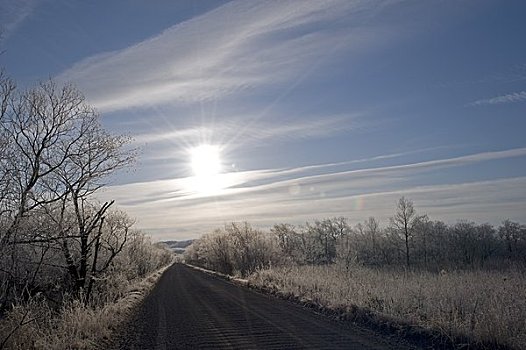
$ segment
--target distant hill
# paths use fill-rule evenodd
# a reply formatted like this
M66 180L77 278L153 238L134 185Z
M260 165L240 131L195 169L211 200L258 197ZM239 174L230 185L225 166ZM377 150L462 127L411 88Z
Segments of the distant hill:
M181 241L163 241L162 243L166 244L172 250L177 253L183 253L188 246L192 244L194 240L185 240Z

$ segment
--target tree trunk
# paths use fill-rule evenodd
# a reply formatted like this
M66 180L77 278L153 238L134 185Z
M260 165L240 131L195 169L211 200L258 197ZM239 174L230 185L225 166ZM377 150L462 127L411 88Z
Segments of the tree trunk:
M405 226L405 239L406 257L406 266L409 267L410 265L410 260L409 243L409 234L407 224Z

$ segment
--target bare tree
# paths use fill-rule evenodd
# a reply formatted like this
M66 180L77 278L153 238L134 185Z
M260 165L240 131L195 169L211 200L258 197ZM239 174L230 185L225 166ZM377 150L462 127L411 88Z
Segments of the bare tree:
M336 218L330 218L319 221L315 221L313 225L307 224L308 231L317 237L321 246L323 252L322 255L322 261L327 264L333 262L336 255L336 242L338 238L349 233L350 229L345 218L343 217L338 217Z
M380 225L378 221L373 217L369 217L364 224L365 229L365 233L368 238L369 243L370 241L371 254L373 258L370 260L378 260L378 243L380 232Z
M14 178L13 191L4 205L10 221L2 241L3 245L12 238L25 215L32 210L63 199L70 191L65 185L57 181L56 171L72 156L72 149L82 136L77 130L79 124L87 117L93 114L93 110L84 104L82 95L70 85L58 90L53 82L44 83L32 90L9 96L6 111L1 125L2 131L8 142L6 146L10 158L4 163L3 171L11 174Z
M271 229L271 233L277 238L279 247L284 254L291 257L294 249L294 237L296 233L293 225L287 224L275 224Z
M268 267L274 263L278 262L278 248L273 236L268 235L257 229L246 223L231 223L220 229L216 229L213 233L204 236L197 240L189 247L185 253L185 259L190 262L228 274L238 273L245 277L257 269Z
M105 214L114 202L97 205L90 200L92 194L105 184L104 178L131 163L135 156L134 151L125 149L128 138L110 134L101 126L97 112L85 102L84 96L71 85L59 86L52 81L44 82L29 91L17 92L12 81L0 74L0 142L2 146L0 153L0 253L5 256L11 254L11 267L3 266L5 270L12 271L19 260L17 256L19 249L11 247L22 244L47 244L51 242L62 250L67 270L74 281L74 291L89 288L87 276L101 272L97 260L100 256L100 249L104 246L103 237ZM46 215L54 221L54 230L24 229L25 221L32 220L38 215ZM115 250L115 256L123 247Z
M88 272L88 261L93 250L94 251L92 273L101 273L96 268L101 235L106 212L111 207L113 202L104 203L97 208L87 200L96 191L104 185L103 180L110 174L128 165L133 161L134 153L129 151L123 151L123 146L127 143L128 138L109 134L101 127L98 121L98 115L93 111L83 118L75 131L78 133L77 142L70 147L71 155L56 172L57 181L68 192L64 198L73 208L76 224L75 230L69 233L63 232L62 246L69 270L76 281L74 290L79 291L86 287ZM69 245L72 240L77 243L80 248L78 263L72 262ZM92 281L87 289L89 295ZM127 224L123 227L129 228L132 224ZM114 255L123 250L120 248Z
M8 203L13 193L14 181L14 170L9 166L11 157L9 144L10 144L9 136L5 129L1 127L6 121L10 100L16 87L13 81L7 77L4 70L0 69L0 220L1 218L0 224L4 228L7 224L4 220L6 215L9 211L9 207ZM0 236L0 240L4 239ZM0 245L0 252L2 248Z
M360 249L359 244L359 236L363 230L362 224L358 224L355 229L348 228L346 234L340 236L337 241L336 251L338 260L348 269L359 259L358 254Z
M399 234L403 237L405 249L405 262L407 267L411 266L410 265L410 242L413 237L415 230L415 228L418 223L420 219L415 210L413 206L413 202L403 197L398 200L396 215L394 217L390 218L390 222L393 229Z
M271 229L271 233L276 237L278 246L287 259L292 259L294 262L304 264L306 259L305 244L305 236L302 231L302 227L298 227L288 224L276 224Z
M504 220L498 230L499 237L505 242L506 249L508 257L511 258L516 254L516 252L519 248L519 244L520 240L526 238L525 232L525 228L518 223L513 221L509 220Z
M84 285L78 285L77 288L85 288L85 292L86 300L89 302L94 283L98 277L108 271L115 258L121 253L129 237L131 228L134 223L125 212L119 211L114 211L107 214L101 221L97 230L93 236L89 239L88 244L84 247L87 251L80 254L81 258L77 267L77 272L82 272L81 281L84 281ZM88 263L91 255L91 265L88 272L85 268Z

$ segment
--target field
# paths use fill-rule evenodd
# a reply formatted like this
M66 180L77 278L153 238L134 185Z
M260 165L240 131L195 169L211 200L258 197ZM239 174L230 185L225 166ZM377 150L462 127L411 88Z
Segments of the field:
M253 286L271 291L286 297L290 297L331 310L340 311L344 310L351 316L358 313L368 315L369 322L380 322L388 320L401 324L415 326L440 338L453 340L457 344L481 345L490 348L497 347L526 348L526 275L524 271L510 269L506 271L460 271L442 272L438 274L427 272L406 272L402 270L377 269L361 267L352 267L348 269L337 265L327 266L307 266L283 267L263 270L256 272L249 277L249 283Z

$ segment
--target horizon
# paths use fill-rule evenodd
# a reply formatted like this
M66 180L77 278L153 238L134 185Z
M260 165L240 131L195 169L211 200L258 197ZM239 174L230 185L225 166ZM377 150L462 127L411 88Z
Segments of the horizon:
M102 201L110 199L137 220L137 226L157 241L194 239L231 221L245 221L263 229L278 223L302 224L323 218L344 216L354 224L374 215L382 225L394 214L397 200L403 196L413 201L417 212L450 224L463 220L499 225L503 220L526 222L526 119L526 47L521 44L526 4L519 1L420 2L416 1L202 1L198 3L95 1L88 3L45 0L0 0L0 20L3 36L0 42L0 65L23 88L47 78L75 84L102 116L102 123L110 132L130 134L141 155L131 171L118 173L96 197Z

